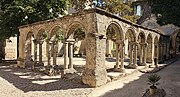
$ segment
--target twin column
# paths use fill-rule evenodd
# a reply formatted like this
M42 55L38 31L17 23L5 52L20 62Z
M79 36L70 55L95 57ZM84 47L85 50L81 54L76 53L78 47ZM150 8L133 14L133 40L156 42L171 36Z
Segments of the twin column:
M138 67L137 64L137 43L133 42L130 42L129 44L130 58L130 62L128 66L130 68L136 69Z
M147 43L141 43L140 46L140 65L142 66L146 66L148 64L146 64L147 50Z
M37 63L37 48L38 50L37 46L39 43L39 64L38 62L39 65L43 65L42 58L42 45L44 41L43 40L39 40L35 39L34 41L33 39L34 45L34 64L32 68L34 69L34 65L36 65Z
M73 67L73 47L75 40L73 39L67 39L64 43L64 73L72 73L76 72L74 68Z
M116 40L116 64L114 69L115 71L124 72L124 42L121 40ZM120 58L121 65L119 65L119 56Z
M53 55L53 65L56 65L57 51L57 41L48 41L49 46L48 47L48 64L50 67L51 63L51 55Z

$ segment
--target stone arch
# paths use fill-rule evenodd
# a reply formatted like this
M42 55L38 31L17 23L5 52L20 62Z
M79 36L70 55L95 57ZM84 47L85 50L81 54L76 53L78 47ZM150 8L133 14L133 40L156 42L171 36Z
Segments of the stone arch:
M139 42L138 49L138 55L139 61L139 65L146 65L146 54L147 56L146 51L146 37L144 32L142 31L138 34L137 38L138 44Z
M124 36L122 28L119 23L115 22L116 21L111 21L108 25L106 29L106 36L108 39L107 34L117 34L119 36L117 38L121 40L125 39L124 38ZM112 32L108 30L114 30L114 32L112 33L111 33ZM109 33L109 32L110 32L110 33Z
M28 32L27 33L25 41L25 55L26 53L25 57L31 57L32 47L32 41L31 43L33 36L34 38L34 36L33 32L30 31Z
M127 32L126 30L125 38L129 38L130 42L135 42L136 40L135 30L132 28L128 28Z
M121 27L117 22L111 21L108 25L106 29L106 38L107 36L106 43L106 56L116 56L115 51L116 51L115 47L116 49L116 44L114 43L118 40L119 40L123 42L124 37L123 32Z
M82 31L86 33L87 31L86 27L81 23L77 21L72 23L71 23L68 28L67 33L65 36L68 40L68 38L71 39L75 36L74 35L76 30L80 28Z
M138 38L137 36L138 40L138 42L141 43L145 43L146 41L146 36L144 32L142 31L138 34Z
M147 60L146 58L147 62L151 63L149 62L152 62L153 57L152 54L153 45L153 41L152 38L153 40L152 35L150 32L147 37L147 45L148 43L147 48L148 48L147 51L148 55L147 53Z
M85 39L87 30L85 26L80 22L76 21L76 22L71 23L68 30L66 31L68 31L66 37L68 39L73 39L74 43L73 48L73 52L75 56L78 55L83 56L81 55L86 55L86 43Z
M36 35L35 34L35 39L42 40L43 38L43 33L46 32L45 29L42 29L38 30L38 31Z
M116 65L114 67L115 72L117 70L118 72L119 68L119 57L121 61L121 64L120 69L123 69L124 67L123 63L124 61L124 37L123 31L120 25L116 22L112 21L111 23L110 21L110 25L109 23L106 29L106 38L107 36L106 43L106 56L109 56L107 57L111 56L116 57Z
M131 51L130 50L130 46L129 48L130 44L129 46L130 43L135 43L136 41L135 30L132 28L128 28L127 32L125 34L125 41L124 39L125 45L125 56L129 56L129 55Z
M68 24L68 28L65 30L67 31L65 35L63 36L65 36L64 45L65 46L64 53L64 62L66 67L65 68L73 69L74 71L73 67L77 65L84 64L84 65L86 64L86 60L84 60L84 56L86 56L86 49L87 45L85 39L86 41L86 37L87 31L86 26L80 22L76 21L74 22L72 22L69 26ZM84 62L82 63L77 63L77 61L71 61L76 57L83 57ZM81 38L77 36L81 36L84 38L80 39L78 38ZM68 60L70 61L67 61Z
M54 26L53 26L50 30L48 34L48 39L51 39L54 35L59 34L65 35L64 34L64 30L61 26L57 25L56 25Z

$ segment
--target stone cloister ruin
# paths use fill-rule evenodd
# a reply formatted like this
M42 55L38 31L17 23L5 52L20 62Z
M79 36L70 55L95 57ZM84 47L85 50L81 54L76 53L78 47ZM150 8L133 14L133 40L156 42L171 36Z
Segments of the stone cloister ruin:
M147 66L147 62L154 65L154 58L157 58L159 62L169 58L170 57L169 53L169 36L164 35L159 31L147 28L133 23L100 9L96 8L91 8L83 11L55 19L39 22L19 27L20 34L19 45L19 51L18 66L25 68L29 63L34 69L34 66L41 66L52 67L58 64L57 61L58 52L60 51L60 55L63 56L64 64L63 63L64 74L69 73L73 73L76 71L73 67L74 63L73 58L74 52L73 50L75 46L74 45L77 40L76 33L78 29L82 29L84 33L84 37L83 40L84 44L83 46L84 48L80 54L78 51L77 55L85 54L85 68L83 72L82 79L83 83L88 85L94 87L100 86L107 83L107 73L105 65L105 61L106 57L116 56L116 64L113 71L124 72L124 58L127 57L130 59L128 67L130 68L137 69L138 66ZM43 59L47 59L47 64L44 63ZM61 47L57 43L63 43ZM60 39L57 41L57 34ZM112 51L116 52L113 56ZM52 57L52 62L50 61Z

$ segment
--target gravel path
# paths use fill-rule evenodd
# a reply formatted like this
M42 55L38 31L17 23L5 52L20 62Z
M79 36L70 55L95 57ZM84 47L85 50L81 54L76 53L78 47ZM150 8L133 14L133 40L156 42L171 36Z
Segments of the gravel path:
M136 72L119 80L111 82L103 86L96 88L89 88L88 86L75 82L73 82L69 80L64 80L60 79L60 76L55 76L51 77L47 76L27 70L21 69L14 67L14 64L0 64L0 97L88 97L137 97L141 97L145 91L148 87L147 83L146 81L149 74L145 74L140 72ZM178 61L158 72L158 73L161 77L159 88L164 88L167 94L166 97L180 97L180 91L179 93L180 87L180 60L178 60Z

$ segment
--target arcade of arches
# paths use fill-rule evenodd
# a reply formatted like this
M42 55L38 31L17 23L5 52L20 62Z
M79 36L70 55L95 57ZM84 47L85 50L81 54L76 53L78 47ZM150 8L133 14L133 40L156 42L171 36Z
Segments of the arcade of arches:
M84 58L85 62L85 67L82 75L82 79L83 83L87 84L93 87L96 87L105 84L107 81L106 58L113 57L115 58L115 62L114 71L124 72L125 68L124 63L125 58L129 58L129 62L127 66L130 68L137 69L138 66L147 66L147 63L154 65L154 59L160 62L170 58L170 54L165 52L169 52L169 48L168 48L170 44L168 36L162 34L158 31L143 27L139 25L130 22L126 20L104 11L100 9L92 8L94 9L88 9L81 12L59 18L35 23L19 27L20 35L19 51L19 55L18 66L24 68L31 65L33 70L36 66L40 66L51 67L53 70L53 67L59 64L57 60L58 57L62 58L61 63L63 63L64 74L69 73L73 73L77 71L74 68L74 57L76 56ZM166 39L168 41L162 41Z

